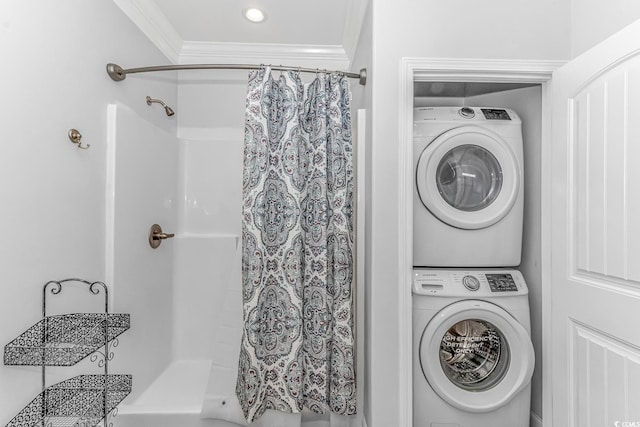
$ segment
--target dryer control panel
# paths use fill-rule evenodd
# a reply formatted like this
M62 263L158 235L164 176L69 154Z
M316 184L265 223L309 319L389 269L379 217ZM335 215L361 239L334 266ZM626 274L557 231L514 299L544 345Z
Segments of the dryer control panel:
M481 110L483 114L487 120L511 120L511 119L508 113L505 109L497 109L481 108Z
M447 269L415 268L413 272L412 293L419 295L424 295L454 297L476 297L493 296L491 297L522 295L528 294L528 289L522 275L519 271L510 269L491 269L481 270Z
M448 107L416 107L413 111L413 138L435 137L455 127L466 125L482 126L497 133L505 139L522 139L521 120L514 110L507 108L484 106L477 107L463 106L450 106Z
M414 123L427 123L435 121L464 122L486 123L488 121L498 121L520 123L520 118L514 110L508 108L492 107L487 107L464 106L460 107L418 107L414 108Z

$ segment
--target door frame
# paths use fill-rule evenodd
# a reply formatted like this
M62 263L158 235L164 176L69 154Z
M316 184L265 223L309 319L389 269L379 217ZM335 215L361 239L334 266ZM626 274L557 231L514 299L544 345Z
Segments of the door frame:
M413 261L413 178L412 145L414 82L481 82L504 83L540 83L542 90L542 138L541 229L542 295L543 343L550 337L550 261L551 257L550 232L550 204L551 184L549 176L543 168L550 163L551 109L551 79L553 71L563 65L566 61L549 61L419 58L406 57L401 59L401 69L399 87L400 104L399 113L399 163L398 167L399 221L398 228L400 247L398 259L400 265L398 283L402 284L399 309L400 339L400 360L399 366L400 392L399 401L403 403L401 414L406 426L411 426L413 413L412 402L413 387L412 362L412 301L411 288ZM543 380L543 420L551 420L551 354L549 346L543 346L542 352ZM532 427L542 427L542 420L532 417Z

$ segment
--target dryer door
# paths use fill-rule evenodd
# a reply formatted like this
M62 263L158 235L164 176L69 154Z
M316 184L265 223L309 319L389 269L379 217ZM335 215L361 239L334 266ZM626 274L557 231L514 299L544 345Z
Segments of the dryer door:
M420 343L420 361L423 373L433 390L444 400L456 408L469 412L487 412L502 407L529 384L534 368L534 351L529 334L511 315L501 308L491 303L475 300L463 300L446 307L433 317L424 331Z
M518 162L511 148L500 136L489 130L474 126L464 126L444 132L425 148L418 161L416 173L416 185L421 201L430 212L446 224L463 229L478 229L490 226L501 220L511 209L516 200L520 186L520 174Z

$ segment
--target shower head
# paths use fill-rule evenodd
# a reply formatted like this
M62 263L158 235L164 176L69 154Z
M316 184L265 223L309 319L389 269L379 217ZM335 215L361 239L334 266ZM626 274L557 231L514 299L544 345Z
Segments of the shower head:
M159 99L154 99L147 95L146 100L148 106L149 104L149 106L153 103L158 103L164 107L166 114L166 115L170 117L174 115L175 113L172 109L161 100Z

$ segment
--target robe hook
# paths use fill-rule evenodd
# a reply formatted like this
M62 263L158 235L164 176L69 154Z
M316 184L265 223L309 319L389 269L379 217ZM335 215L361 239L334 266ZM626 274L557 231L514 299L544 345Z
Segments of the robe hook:
M68 136L71 142L77 145L78 148L83 149L88 149L90 146L90 144L85 145L87 146L82 146L82 141L81 143L82 136L80 132L78 130L74 129L70 129L68 132Z

